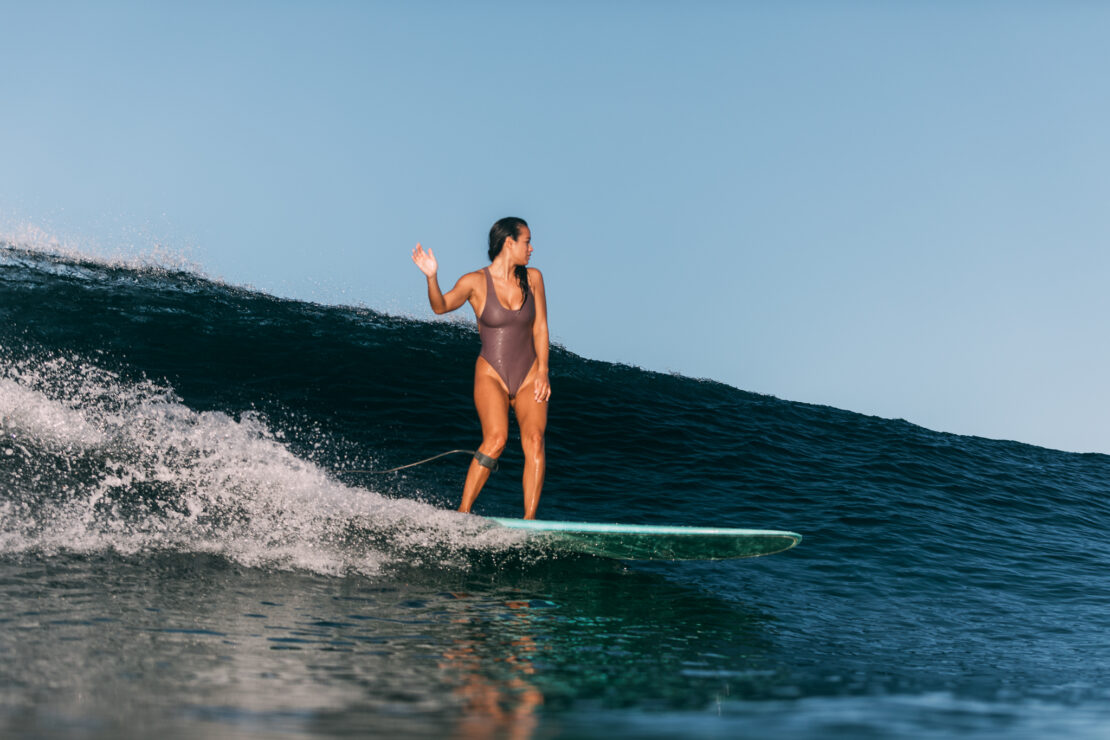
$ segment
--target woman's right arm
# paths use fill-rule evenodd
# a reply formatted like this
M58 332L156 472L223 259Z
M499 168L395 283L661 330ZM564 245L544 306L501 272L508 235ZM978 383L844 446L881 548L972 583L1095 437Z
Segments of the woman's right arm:
M425 251L419 242L411 255L414 262L427 278L428 298L432 309L437 315L456 310L469 300L472 294L474 282L470 274L464 275L448 293L444 294L439 287L437 274L438 263L431 249Z

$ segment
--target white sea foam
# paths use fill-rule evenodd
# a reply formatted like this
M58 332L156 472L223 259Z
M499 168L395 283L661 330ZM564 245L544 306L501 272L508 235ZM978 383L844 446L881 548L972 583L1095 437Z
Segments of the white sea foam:
M8 366L0 375L0 413L4 426L4 454L19 465L4 467L8 480L0 530L0 551L115 551L128 554L156 550L217 553L249 566L295 568L324 573L358 572L370 575L395 562L466 567L467 554L477 549L500 550L520 545L520 534L488 527L482 520L342 483L314 463L298 457L256 412L236 414L189 409L170 389L147 382L124 382L117 375L69 357L45 361Z
M85 448L102 444L105 438L101 430L91 423L80 410L69 407L66 403L48 398L10 379L0 377L0 410L3 426L13 430L17 429L45 446L61 450L71 450L75 447Z

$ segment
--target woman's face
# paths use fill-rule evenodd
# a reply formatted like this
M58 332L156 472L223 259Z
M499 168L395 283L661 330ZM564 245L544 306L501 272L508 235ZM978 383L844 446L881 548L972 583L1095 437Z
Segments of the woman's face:
M510 238L506 239L504 249L509 250L510 261L514 265L526 265L532 252L530 229L525 226L521 226L519 235L516 239Z

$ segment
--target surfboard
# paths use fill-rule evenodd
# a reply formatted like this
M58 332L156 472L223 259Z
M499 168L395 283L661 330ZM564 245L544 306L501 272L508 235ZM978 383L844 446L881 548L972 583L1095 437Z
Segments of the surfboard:
M502 527L529 532L532 538L571 551L622 560L716 560L762 556L778 553L796 546L803 539L800 534L787 531L679 526L611 524L494 518L488 519Z

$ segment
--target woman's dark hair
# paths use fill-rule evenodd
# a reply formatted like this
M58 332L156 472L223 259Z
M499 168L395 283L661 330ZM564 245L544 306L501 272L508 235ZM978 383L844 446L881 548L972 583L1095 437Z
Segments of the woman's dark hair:
M488 255L491 262L500 254L507 238L516 239L520 237L522 227L527 229L528 225L523 219L515 217L508 217L498 220L491 228L489 234L489 242ZM525 303L529 292L528 288L527 267L518 264L515 268L515 274L521 287Z

